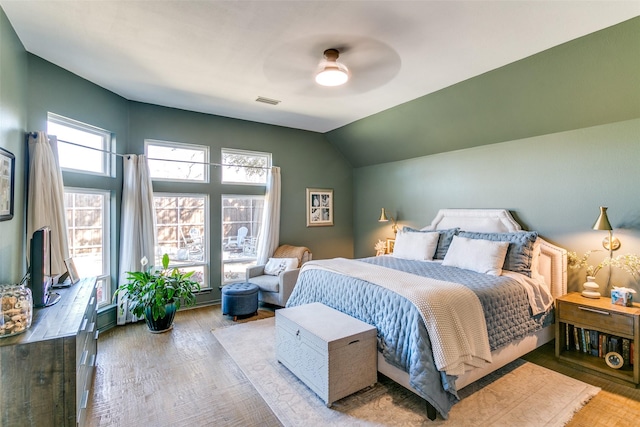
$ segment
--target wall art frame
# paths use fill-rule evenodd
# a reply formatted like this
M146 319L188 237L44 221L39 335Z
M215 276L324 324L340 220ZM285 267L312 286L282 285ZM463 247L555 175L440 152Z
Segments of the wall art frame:
M389 237L386 241L386 252L387 254L391 254L394 252L395 240L396 239L389 239Z
M14 213L14 202L15 180L15 156L10 152L0 147L0 221L12 220Z
M333 189L307 188L306 191L306 215L307 219L306 224L307 227L323 226L334 226L333 208L334 202Z

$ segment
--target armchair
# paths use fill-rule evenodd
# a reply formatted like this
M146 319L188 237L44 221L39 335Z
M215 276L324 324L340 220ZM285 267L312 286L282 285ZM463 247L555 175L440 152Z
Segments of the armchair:
M259 265L247 268L246 273L246 282L253 283L259 287L258 295L258 299L263 302L284 307L296 284L300 268L303 263L312 259L312 255L308 248L288 245L282 245L276 249L272 257L275 258L298 258L298 267L292 270L288 270L284 271L277 276L265 274L265 265Z

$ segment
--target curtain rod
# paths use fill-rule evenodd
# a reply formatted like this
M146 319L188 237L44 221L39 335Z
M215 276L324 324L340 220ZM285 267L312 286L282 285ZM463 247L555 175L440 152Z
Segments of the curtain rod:
M233 167L253 169L261 169L270 170L270 167L250 166L231 164L223 164L208 162L200 162L184 160L169 159L151 158L147 157L148 160L164 161L171 162L175 162L193 164L198 164L221 167ZM61 140L58 141L68 144L83 148L101 152L117 156L122 158L126 157L129 159L132 154L123 154L115 153L110 151L83 145L59 139ZM30 137L37 138L38 134L37 132L28 132Z

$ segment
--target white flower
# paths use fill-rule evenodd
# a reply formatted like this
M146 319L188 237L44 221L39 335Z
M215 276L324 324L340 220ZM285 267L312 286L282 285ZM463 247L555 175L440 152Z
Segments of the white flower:
M377 240L379 241L375 244L374 248L376 251L380 251L385 249L386 248L386 244L384 241L380 240Z
M140 260L140 262L143 267L147 265L148 264L148 260L146 256L142 256L144 257Z

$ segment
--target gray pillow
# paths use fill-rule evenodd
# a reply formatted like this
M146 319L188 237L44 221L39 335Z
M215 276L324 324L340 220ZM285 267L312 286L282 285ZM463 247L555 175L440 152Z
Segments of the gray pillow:
M457 234L462 237L495 241L507 241L510 243L507 252L503 268L505 270L516 272L531 277L532 273L531 267L532 265L533 247L539 233L532 231L525 231L502 233L486 233L461 231Z
M436 260L443 260L445 256L453 238L458 232L460 228L455 228L443 230L418 230L407 226L403 226L403 231L408 232L416 232L431 233L436 232L440 234L439 236L438 243L433 259Z

